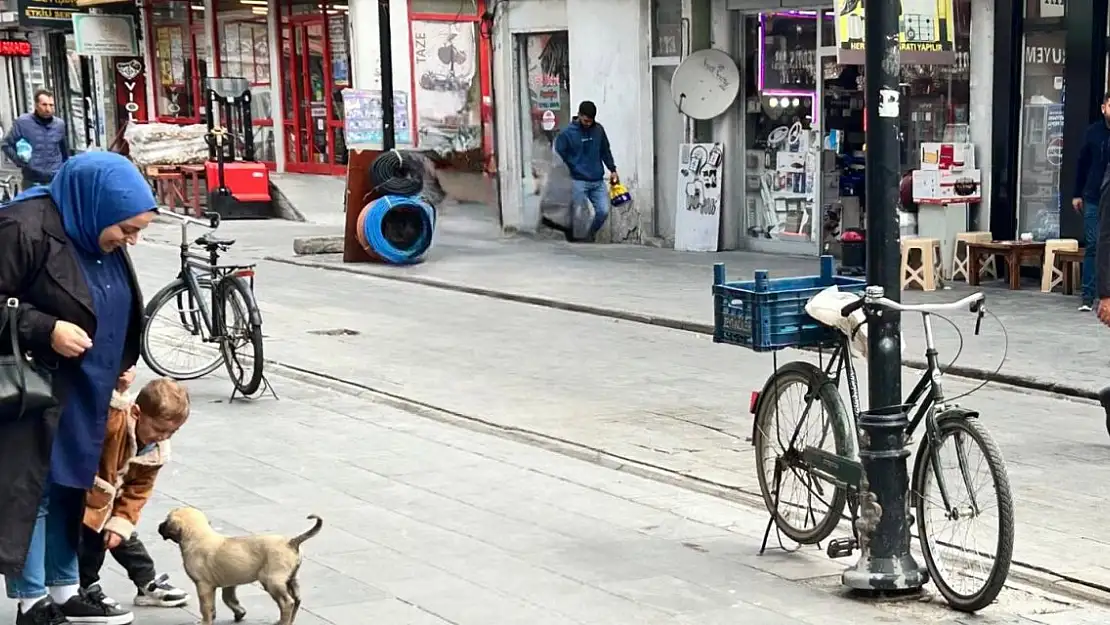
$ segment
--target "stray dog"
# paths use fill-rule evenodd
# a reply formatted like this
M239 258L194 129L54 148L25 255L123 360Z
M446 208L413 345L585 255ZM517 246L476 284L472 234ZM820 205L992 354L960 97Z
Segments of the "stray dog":
M212 625L215 617L215 591L222 588L222 599L233 613L235 622L241 621L247 613L236 597L236 587L258 581L277 604L281 614L277 625L292 625L301 603L296 575L301 564L300 545L321 531L323 521L315 515L307 516L316 523L311 529L293 538L280 535L266 535L230 537L217 533L202 512L193 508L178 508L171 511L158 527L159 536L179 544L185 571L195 584L202 617L201 625Z

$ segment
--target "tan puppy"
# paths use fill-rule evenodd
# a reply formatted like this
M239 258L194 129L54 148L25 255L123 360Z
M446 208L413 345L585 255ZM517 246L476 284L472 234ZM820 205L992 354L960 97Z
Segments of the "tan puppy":
M301 602L296 577L301 561L299 546L320 532L323 521L313 514L307 518L315 521L315 525L304 533L292 538L279 535L266 535L230 537L216 533L202 512L193 508L178 508L171 511L158 528L159 536L179 544L185 571L196 585L203 625L212 625L215 617L215 591L221 588L223 601L232 611L236 622L241 621L247 613L236 597L236 587L258 581L273 599L281 610L278 625L292 625Z

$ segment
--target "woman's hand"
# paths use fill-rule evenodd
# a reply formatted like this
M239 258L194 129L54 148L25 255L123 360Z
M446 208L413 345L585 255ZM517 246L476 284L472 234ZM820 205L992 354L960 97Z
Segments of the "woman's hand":
M105 530L104 533L104 540L103 540L106 550L112 550L119 546L123 541L123 537L116 533L111 531Z
M51 346L56 353L67 358L76 358L92 347L92 342L86 332L78 326L69 322L60 320L56 321L51 334Z
M126 392L131 386L136 376L136 368L133 366L122 373L117 382L116 390L121 393Z

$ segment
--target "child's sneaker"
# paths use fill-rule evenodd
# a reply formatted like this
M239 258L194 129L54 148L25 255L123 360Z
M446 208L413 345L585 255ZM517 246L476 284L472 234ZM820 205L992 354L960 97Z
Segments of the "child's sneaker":
M179 607L184 605L188 602L189 596L186 592L173 586L168 580L168 574L162 574L149 584L139 590L134 602L135 606L160 607Z

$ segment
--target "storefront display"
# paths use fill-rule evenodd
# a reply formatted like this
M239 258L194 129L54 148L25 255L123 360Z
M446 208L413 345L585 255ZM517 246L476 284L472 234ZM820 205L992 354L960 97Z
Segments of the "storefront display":
M745 230L751 241L783 242L779 247L757 244L762 249L807 253L834 249L842 232L865 224L865 76L862 65L847 63L860 46L838 40L837 26L846 20L834 10L763 13L743 16L747 57L755 69L755 80L749 80L743 101L745 147L743 191ZM940 64L903 64L901 80L901 171L907 175L919 167L922 144L968 140L970 0L937 0L939 34L913 33L913 37L941 37L934 49L902 41L904 46L929 55L907 55L908 60L935 58Z

